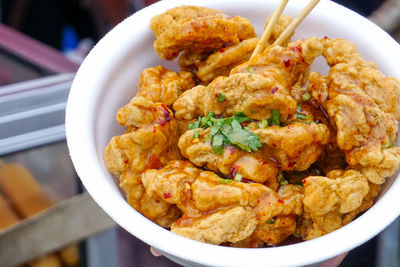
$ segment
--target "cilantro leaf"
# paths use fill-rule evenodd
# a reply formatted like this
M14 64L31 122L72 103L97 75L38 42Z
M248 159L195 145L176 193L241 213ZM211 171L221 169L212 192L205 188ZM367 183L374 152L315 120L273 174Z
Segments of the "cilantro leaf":
M280 114L278 109L273 109L272 112L272 118L271 125L281 126L280 125Z
M226 96L223 94L222 93L218 93L217 96L217 101L219 102L223 102L224 101Z

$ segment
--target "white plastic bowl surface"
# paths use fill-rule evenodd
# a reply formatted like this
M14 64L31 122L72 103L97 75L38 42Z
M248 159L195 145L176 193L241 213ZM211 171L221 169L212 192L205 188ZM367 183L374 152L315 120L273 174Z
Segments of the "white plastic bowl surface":
M249 18L260 35L266 17L274 11L279 1L253 0L171 0L157 3L134 14L118 25L103 38L90 53L81 66L73 83L67 105L66 118L67 141L74 166L83 183L96 202L121 226L134 235L162 252L176 262L187 265L204 266L294 266L307 265L323 261L350 250L365 242L380 232L400 214L400 180L394 180L398 173L387 181L377 203L364 214L346 226L334 232L313 240L296 244L271 248L247 249L216 246L194 241L174 234L154 224L128 205L118 187L116 180L108 171L104 163L103 150L112 136L121 134L124 130L116 122L115 117L117 110L128 102L136 93L139 75L144 68L161 64L167 67L177 69L175 63L162 61L153 50L153 35L148 26L152 17L174 6L185 4L205 6L222 10L232 15L239 15ZM313 36L345 38L356 43L359 50L366 59L374 61L385 74L400 78L400 47L389 35L368 20L345 8L329 1L321 1L308 17L298 28L292 40ZM290 1L284 13L294 16L305 6L308 0ZM328 69L323 60L319 59L312 68L326 74Z

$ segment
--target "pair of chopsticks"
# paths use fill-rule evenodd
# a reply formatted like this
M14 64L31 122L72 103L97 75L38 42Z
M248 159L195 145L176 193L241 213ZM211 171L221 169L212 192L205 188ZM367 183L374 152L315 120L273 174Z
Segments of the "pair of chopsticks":
M288 0L281 0L281 1L278 7L271 18L260 39L258 43L249 60L249 63L252 63L256 55L260 54L264 50L272 32L273 27L277 22L288 2ZM282 34L277 38L273 44L282 45L292 34L297 27L306 17L318 3L321 0L311 0L308 4L296 17L288 26Z

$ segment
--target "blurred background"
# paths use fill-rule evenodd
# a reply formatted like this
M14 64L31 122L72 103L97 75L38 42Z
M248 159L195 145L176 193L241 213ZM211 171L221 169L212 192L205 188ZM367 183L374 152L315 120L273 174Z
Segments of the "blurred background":
M67 97L75 73L91 48L113 27L131 14L154 2L154 0L0 0L0 266L101 266L179 266L163 257L154 257L150 252L149 247L116 225L89 197L80 183L70 160L65 141L64 114ZM399 251L399 219L382 233L365 244L349 253L340 266L400 266ZM400 0L337 0L337 2L350 8L375 22L396 39L400 41Z

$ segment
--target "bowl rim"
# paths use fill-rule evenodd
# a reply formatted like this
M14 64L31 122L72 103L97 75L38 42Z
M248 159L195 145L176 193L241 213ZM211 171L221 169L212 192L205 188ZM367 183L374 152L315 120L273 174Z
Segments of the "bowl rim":
M134 34L139 30L131 27L135 21L149 21L150 17L163 12L169 8L183 4L188 5L212 6L213 0L203 0L199 2L195 0L167 0L158 2L135 13L111 30L91 51L79 69L73 82L66 107L66 134L70 155L75 168L86 189L96 202L123 228L146 243L173 257L177 257L185 262L214 266L296 266L310 264L328 259L350 250L372 238L393 221L400 213L400 205L390 205L400 202L400 185L399 179L395 180L390 188L379 201L361 216L347 225L327 235L311 240L295 244L277 247L251 249L245 248L235 248L212 245L188 239L173 233L156 225L134 210L122 197L115 194L113 190L108 190L106 180L98 178L105 176L100 167L98 160L103 158L96 150L91 129L96 119L96 101L87 101L96 98L101 93L96 90L106 79L109 72L104 65L115 66L120 58L114 57L108 52L118 49L126 49L123 42L116 44L114 40L127 40L126 32ZM316 9L332 12L340 12L340 17L352 16L356 22L368 25L370 33L384 40L384 45L388 49L400 51L400 46L386 33L374 24L356 13L333 2L325 0L319 3ZM303 7L308 2L305 0L291 1L289 4ZM368 225L369 234L365 235L359 226L364 224ZM231 4L232 0L218 0L218 4ZM252 0L246 3L260 3L265 0ZM98 77L95 79L89 79L85 77ZM347 240L350 235L353 240ZM84 131L75 131L80 128ZM375 218L384 218L379 221ZM85 122L93 123L89 125Z

